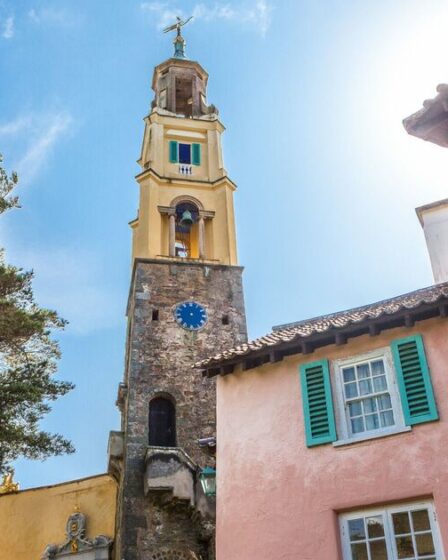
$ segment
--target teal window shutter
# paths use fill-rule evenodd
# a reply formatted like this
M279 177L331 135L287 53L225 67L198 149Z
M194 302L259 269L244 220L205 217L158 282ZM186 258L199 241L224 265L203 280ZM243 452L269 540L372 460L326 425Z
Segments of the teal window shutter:
M193 143L192 146L192 161L193 165L198 165L198 167L201 163L201 145L197 143Z
M324 360L307 364L300 365L300 373L302 393L302 399L305 423L306 441L307 446L310 447L332 442L336 440L336 432L330 380L328 360Z
M178 142L176 141L170 141L169 144L169 161L172 163L177 163L178 161Z
M437 420L438 416L429 370L426 359L422 337L418 335L413 336L393 341L391 345L397 376L400 394L405 421L406 425L412 425Z

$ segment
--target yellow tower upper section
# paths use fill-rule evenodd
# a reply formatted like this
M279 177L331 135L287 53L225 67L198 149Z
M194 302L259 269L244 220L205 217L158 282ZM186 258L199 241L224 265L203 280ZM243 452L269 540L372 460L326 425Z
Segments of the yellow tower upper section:
M218 110L212 105L207 107L206 100L207 72L196 62L180 58L171 58L155 68L152 85L155 95L150 114L146 117L141 156L138 162L143 170L136 178L140 187L140 198L138 216L131 224L133 231L133 258L169 259L186 261L191 260L230 265L237 265L236 241L233 196L236 186L227 176L222 157L221 138L224 128L218 118Z

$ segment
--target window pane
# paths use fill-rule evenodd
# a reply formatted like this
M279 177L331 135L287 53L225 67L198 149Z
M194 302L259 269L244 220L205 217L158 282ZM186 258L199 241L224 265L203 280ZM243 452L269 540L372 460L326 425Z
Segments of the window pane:
M185 144L179 143L179 162L185 164L190 164L191 162L191 145L189 144Z
M393 412L391 411L387 411L389 412L382 412L381 415L381 426L384 427L392 426L395 424L394 419Z
M373 398L363 399L364 411L365 414L376 412L377 408L376 399Z
M377 414L373 414L365 417L365 420L366 430L371 430L378 429L379 427L379 419Z
M411 535L405 537L400 537L396 538L398 557L400 559L414 558L415 554Z
M382 360L377 360L372 362L371 361L372 374L373 376L382 375L385 373L384 366L384 364Z
M381 515L373 517L370 517L366 519L368 535L370 539L371 538L383 537L384 535L383 519Z
M388 558L385 540L378 540L380 541L370 542L370 552L371 560L388 560Z
M370 376L369 364L367 363L365 364L361 364L357 366L357 375L359 379L364 379Z
M434 545L433 540L431 533L427 533L425 534L415 535L416 541L417 549L419 556L421 556L435 553Z
M352 433L356 433L363 432L364 430L364 422L362 417L351 419Z
M368 560L367 550L367 546L366 543L358 543L356 544L352 544L351 546L352 556L352 560Z
M373 378L373 382L374 390L377 392L387 390L387 385L386 378L385 375Z
M361 402L353 402L349 403L349 409L350 417L353 417L362 415L362 413Z
M345 382L352 381L356 380L355 379L355 374L354 367L349 367L351 368L347 368L343 369L343 377Z
M415 511L411 503L406 511L398 511L394 508L386 508L382 511L374 511L357 512L358 518L354 519L346 519L345 524L347 534L344 530L342 536L345 542L345 546L349 546L351 550L350 560L435 560L439 559L431 529L430 512L426 503Z
M401 512L399 513L395 513L392 515L393 521L394 531L395 535L411 533L408 512Z
M428 512L425 508L425 510L419 510L411 512L414 531L421 531L430 530L430 524L429 519Z
M385 394L378 397L377 396L378 405L380 410L384 410L391 409L392 407L390 396L389 394Z
M345 386L345 393L347 398L351 398L359 396L358 395L357 387L356 382L352 383L347 383Z
M366 538L365 532L364 521L363 517L358 519L353 519L348 521L349 536L351 541L362 540Z
M359 382L359 387L361 396L362 395L366 395L371 393L372 391L372 387L371 380L369 379L365 380L363 380Z

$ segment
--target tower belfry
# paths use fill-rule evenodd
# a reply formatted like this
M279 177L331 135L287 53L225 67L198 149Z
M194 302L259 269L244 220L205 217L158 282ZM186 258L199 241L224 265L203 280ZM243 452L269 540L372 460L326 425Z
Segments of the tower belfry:
M233 199L236 186L228 177L223 164L221 138L224 128L219 120L217 108L206 101L208 74L199 63L185 58L185 43L179 29L187 22L179 22L170 28L177 31L174 56L154 68L152 87L155 96L146 119L137 180L140 192L138 215L132 222L132 275L127 314L128 326L124 381L120 384L117 402L122 415L121 432L111 432L109 451L109 468L119 482L117 517L116 560L214 560L214 500L203 493L198 478L201 468L213 466L213 459L200 449L197 440L215 435L215 386L192 368L192 364L221 349L245 342L247 338L242 283L242 269L237 262Z

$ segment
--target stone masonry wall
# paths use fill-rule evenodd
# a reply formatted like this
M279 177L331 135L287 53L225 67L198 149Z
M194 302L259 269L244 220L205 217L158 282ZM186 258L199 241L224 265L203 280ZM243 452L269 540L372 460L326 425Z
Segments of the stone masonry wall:
M210 462L197 445L198 438L215 435L215 381L202 378L201 373L191 367L193 363L222 349L245 342L247 337L242 284L242 268L228 266L142 260L136 262L128 312L129 328L128 332L126 377L127 395L122 421L125 443L125 450L118 511L118 558L128 560L148 560L158 557L153 554L184 554L188 557L208 560L207 544L192 520L192 511L184 505L165 507L153 497L145 497L143 493L144 459L148 441L148 416L150 399L158 395L171 395L176 404L177 446L182 448L200 467ZM177 304L191 299L205 306L208 313L208 322L202 330L194 332L186 331L175 322L173 310ZM153 310L158 310L158 320L153 320Z

